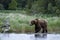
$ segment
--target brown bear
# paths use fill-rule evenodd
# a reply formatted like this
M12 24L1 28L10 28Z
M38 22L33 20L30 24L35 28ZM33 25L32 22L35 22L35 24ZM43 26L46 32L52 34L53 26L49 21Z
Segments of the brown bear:
M34 25L35 25L35 33L38 33L42 28L42 33L47 33L47 21L43 19L33 19L35 20L31 20L31 26Z

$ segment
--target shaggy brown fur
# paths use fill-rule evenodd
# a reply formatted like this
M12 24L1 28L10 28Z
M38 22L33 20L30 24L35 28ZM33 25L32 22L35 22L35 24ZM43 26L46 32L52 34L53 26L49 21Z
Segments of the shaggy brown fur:
M47 33L47 21L46 21L42 19L35 19L31 21L31 25L35 25L35 33L36 33L40 31L42 28L42 33Z

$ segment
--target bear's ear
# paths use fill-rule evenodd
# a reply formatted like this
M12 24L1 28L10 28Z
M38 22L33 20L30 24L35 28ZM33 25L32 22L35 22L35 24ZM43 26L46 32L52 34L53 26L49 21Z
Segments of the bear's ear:
M40 19L35 19L36 24L39 20Z
M34 20L35 23L37 23L37 20Z

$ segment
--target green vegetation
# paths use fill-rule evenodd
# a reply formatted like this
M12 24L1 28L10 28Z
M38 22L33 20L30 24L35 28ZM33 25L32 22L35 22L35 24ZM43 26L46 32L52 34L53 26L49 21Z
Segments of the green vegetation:
M60 16L60 0L1 0L0 3L0 10L24 10L29 14L39 14L37 13L44 14L50 14L54 16L54 15L59 16Z
M17 4L15 0L11 0L13 1L9 4L9 9L12 10L14 9L14 11L17 7L16 8Z
M42 14L42 15L35 14L37 15L29 15L18 13L13 14L15 13L0 13L0 26L2 26L4 20L8 20L6 19L9 18L9 21L11 26L9 27L11 27L10 32L17 32L17 33L21 32L19 33L24 32L29 33L34 32L34 25L32 26L30 26L30 22L31 20L36 18L45 19L48 21L48 31L49 33L53 32L58 33L60 32L60 17L55 17L57 16L53 17ZM1 27L0 30L1 32ZM42 16L43 15L45 16Z
M54 32L58 33L60 30L60 0L1 0L0 3L0 26L2 26L4 19L5 21L8 17L9 19L9 20L11 27L10 25L11 29L10 32L34 32L34 26L30 26L29 22L33 19L38 18L42 18L47 20L48 22L48 32ZM23 27L23 31L22 29ZM0 30L1 32L1 28Z

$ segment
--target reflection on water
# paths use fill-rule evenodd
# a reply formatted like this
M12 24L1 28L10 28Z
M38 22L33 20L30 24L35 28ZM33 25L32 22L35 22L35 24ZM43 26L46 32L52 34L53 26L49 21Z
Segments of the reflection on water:
M17 34L13 33L9 34L1 34L0 32L0 40L60 40L60 34Z
M47 36L47 34L45 33L43 34L35 34L35 38L46 38Z

